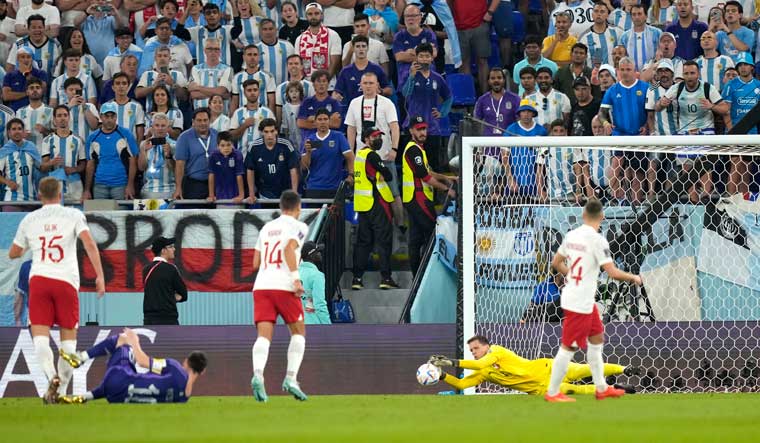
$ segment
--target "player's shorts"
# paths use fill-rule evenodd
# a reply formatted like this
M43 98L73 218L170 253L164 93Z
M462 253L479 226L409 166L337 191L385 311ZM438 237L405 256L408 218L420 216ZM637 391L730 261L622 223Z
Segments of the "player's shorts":
M561 343L567 347L579 347L586 350L588 337L598 335L604 332L604 328L596 304L595 304L592 313L584 314L564 310L564 319L562 325L562 332Z
M56 324L65 329L78 329L79 312L78 291L68 283L63 281L36 275L30 278L29 289L29 317L31 325L46 325L51 327Z
M295 323L304 319L304 314L302 302L300 297L296 297L293 292L281 290L267 290L253 290L254 306L254 323L265 322L269 322L274 323L280 314L286 324L290 324Z

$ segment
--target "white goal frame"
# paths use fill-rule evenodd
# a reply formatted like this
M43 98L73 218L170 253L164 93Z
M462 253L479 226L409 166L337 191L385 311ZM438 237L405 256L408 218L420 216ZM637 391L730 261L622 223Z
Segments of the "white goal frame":
M688 154L718 154L724 156L760 156L760 135L696 135L694 136L621 136L587 137L568 136L564 137L463 137L460 157L461 171L462 239L462 279L463 283L462 308L462 335L460 344L463 350L463 359L474 359L468 349L466 341L475 334L475 291L476 287L475 256L475 196L475 184L473 170L473 151L479 147L492 147L507 148L523 146L550 147L585 147L607 150L620 150L624 148L634 148L659 153L677 153L683 146L690 146ZM475 394L475 387L464 390L464 394ZM683 137L684 142L675 145L673 140Z

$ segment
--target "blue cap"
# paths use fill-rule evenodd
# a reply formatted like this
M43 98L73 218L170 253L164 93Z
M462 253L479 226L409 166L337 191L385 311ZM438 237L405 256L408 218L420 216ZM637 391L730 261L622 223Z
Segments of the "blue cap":
M102 105L101 108L100 113L103 114L111 112L112 113L118 113L118 108L116 104L114 102L110 101Z
M538 111L536 109L534 102L528 99L522 99L520 103L520 105L516 112L518 113L522 111L529 111L533 112L536 117L538 115Z
M748 64L752 66L754 66L754 62L752 56L747 52L740 52L737 56L735 62L736 67L743 63Z
M30 46L26 45L22 46L17 48L17 54L22 53L24 53L33 57L34 55L34 51Z

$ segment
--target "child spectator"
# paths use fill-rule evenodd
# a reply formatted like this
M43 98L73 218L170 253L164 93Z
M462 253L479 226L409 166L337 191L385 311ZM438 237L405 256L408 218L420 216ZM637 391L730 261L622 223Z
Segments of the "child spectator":
M217 144L218 150L213 152L209 158L209 177L208 181L209 193L207 200L212 202L218 199L231 199L237 202L242 202L244 195L243 175L244 175L242 152L234 148L231 134L225 131L218 134L217 139Z
M300 81L290 81L286 87L286 102L283 106L282 111L282 121L281 128L282 136L290 141L293 146L297 147L301 146L302 136L301 132L297 126L297 117L305 94L303 86Z

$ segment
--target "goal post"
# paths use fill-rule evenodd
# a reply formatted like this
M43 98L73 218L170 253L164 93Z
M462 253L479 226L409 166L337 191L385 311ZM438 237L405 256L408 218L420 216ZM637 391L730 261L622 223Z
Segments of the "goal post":
M591 180L591 188L604 202L606 219L602 227L618 267L644 276L644 291L601 275L597 301L604 318L607 336L604 358L613 363L641 366L647 373L628 380L646 392L745 390L760 391L760 223L760 194L755 178L760 172L752 160L760 159L760 135L597 137L463 137L461 151L461 308L458 314L458 346L466 359L471 359L466 340L479 333L527 358L553 357L559 343L560 324L553 300L561 283L549 264L565 233L581 224L582 200L552 187L563 180L583 195L572 179ZM519 160L517 152L531 152L544 159L520 166L528 173L543 174L540 183L547 192L538 200L524 194L537 190L529 184L511 184L506 165ZM727 191L728 176L742 165L748 168L737 191ZM594 167L598 157L604 175L597 180L582 165ZM618 158L647 158L647 166L633 166L638 160L615 165ZM505 391L488 384L464 393ZM617 188L599 182L613 173Z

